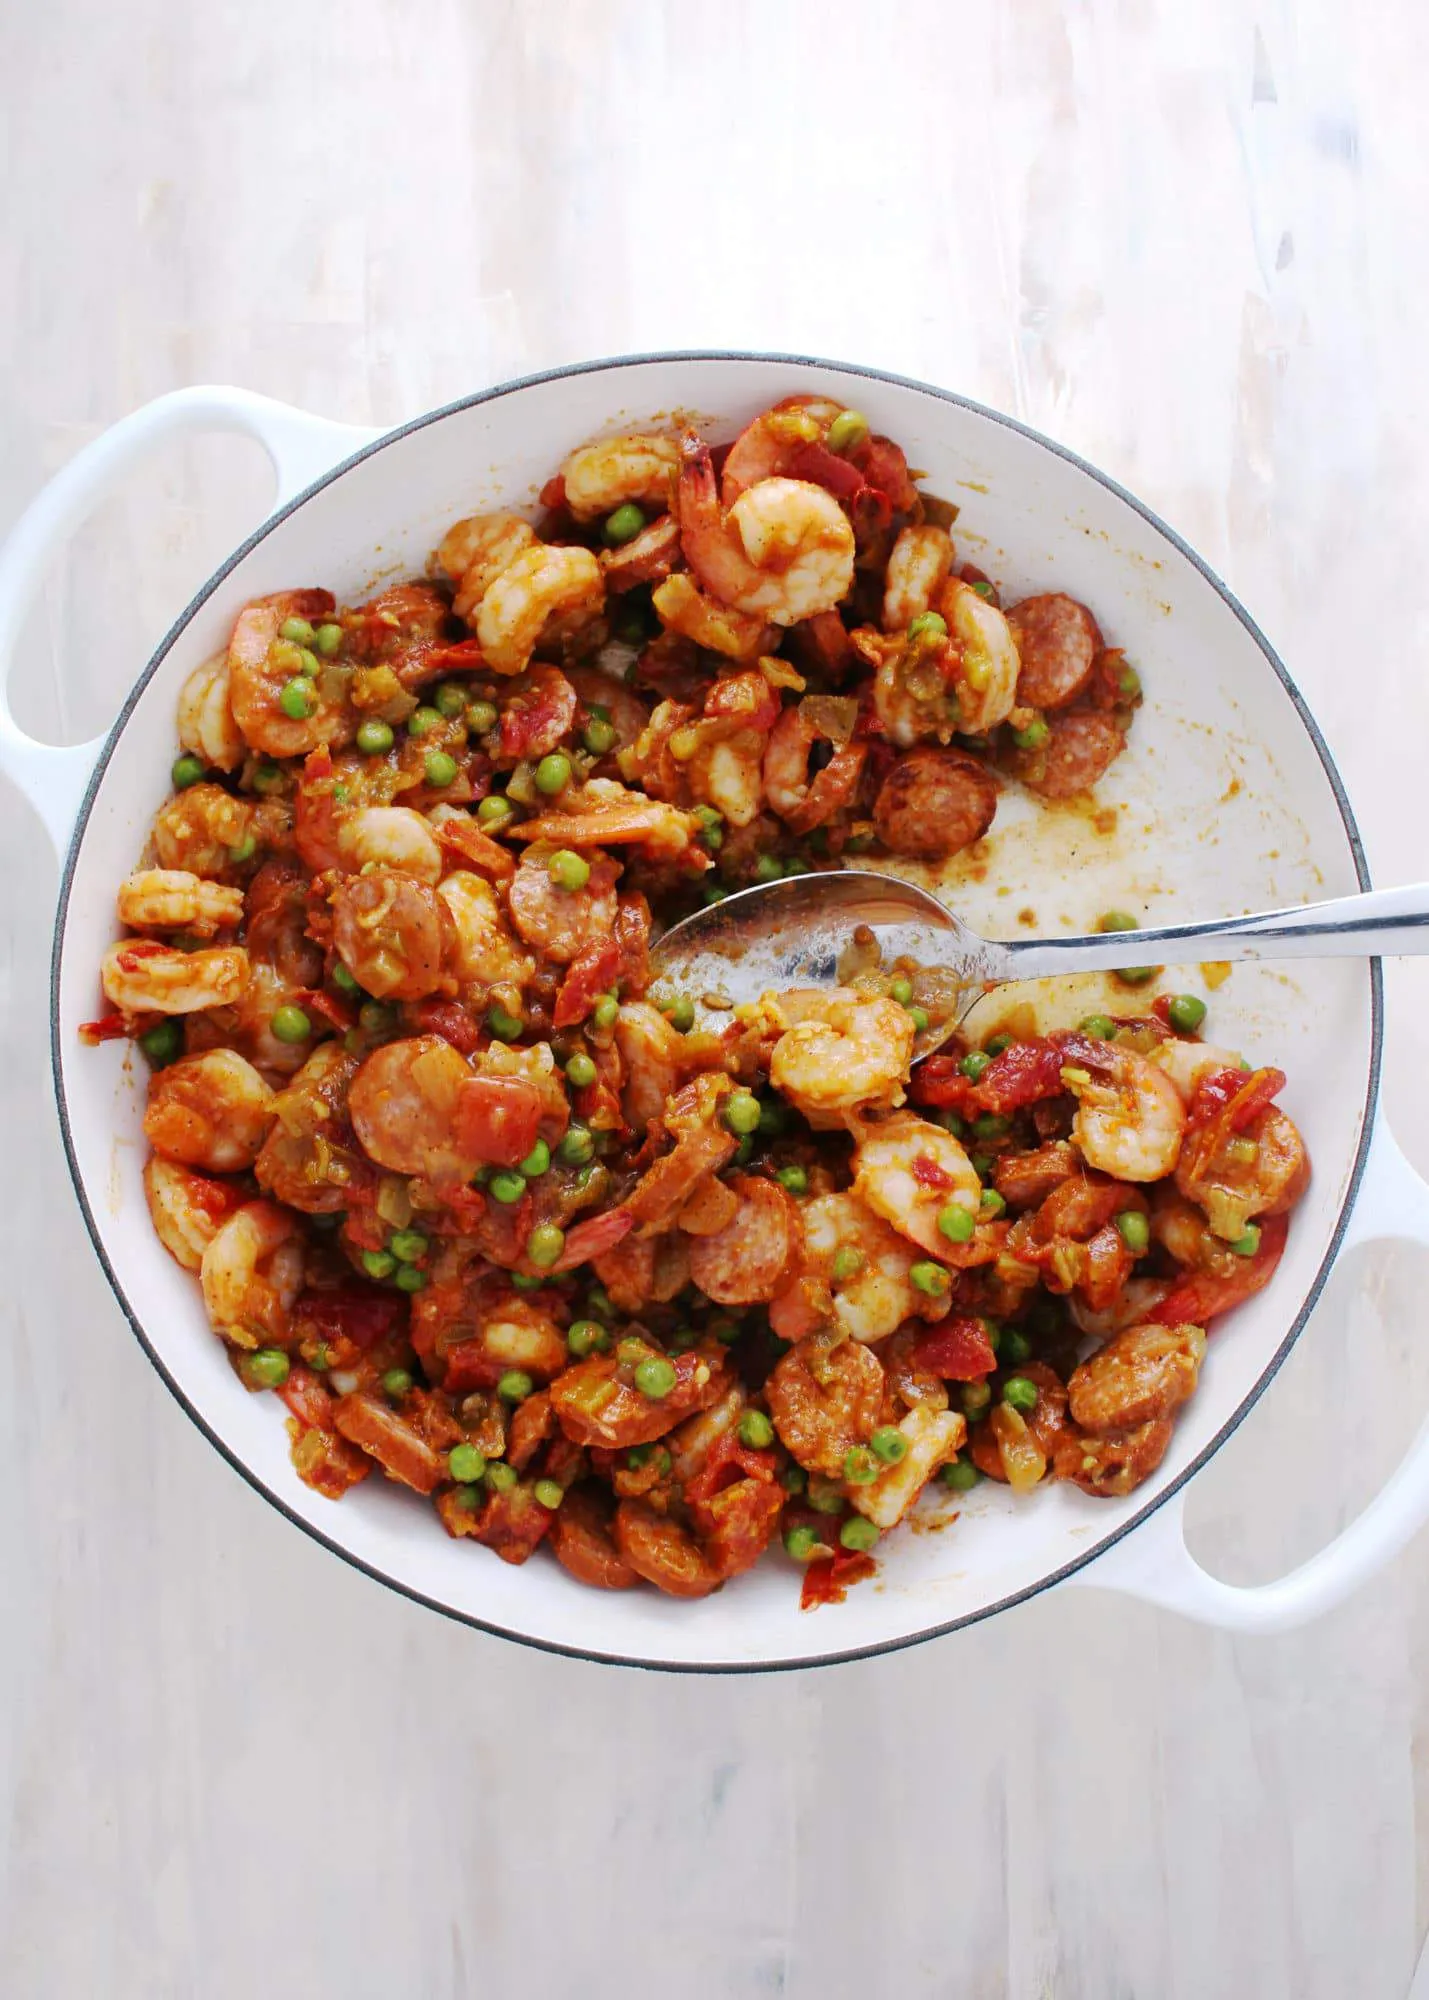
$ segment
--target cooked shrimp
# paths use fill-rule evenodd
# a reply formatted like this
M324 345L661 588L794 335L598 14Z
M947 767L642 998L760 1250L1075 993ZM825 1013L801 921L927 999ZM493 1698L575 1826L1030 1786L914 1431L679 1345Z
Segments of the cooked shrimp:
M688 572L681 571L667 577L652 593L652 604L666 631L678 634L694 644L744 664L768 652L777 641L779 631L762 616L744 614L703 594Z
M684 442L679 498L682 545L689 566L705 592L735 609L785 627L836 606L852 586L856 539L848 519L830 492L807 482L780 478L764 479L740 495L726 516L719 502L709 449L691 434Z
M679 448L674 438L649 434L628 434L583 447L570 454L561 467L566 506L577 521L588 521L609 513L628 501L654 505L666 510L673 481L679 469Z
M372 872L343 878L332 892L333 940L337 952L360 986L377 999L416 1000L434 992L443 984L446 908L428 883L383 867Z
M1100 1310L1093 1310L1077 1290L1067 1294L1066 1302L1071 1319L1081 1332L1104 1342L1126 1328L1140 1324L1170 1291L1172 1282L1167 1279L1133 1278L1128 1280L1111 1304ZM1203 1219L1196 1215L1197 1228L1204 1229Z
M646 1000L621 1003L615 1026L616 1045L624 1066L623 1109L626 1118L634 1131L642 1134L651 1120L657 1119L681 1082L684 1041L665 1016Z
M355 875L371 864L431 884L436 884L442 875L443 863L441 848L428 822L421 813L411 808L390 806L363 808L349 814L338 825L337 847L343 865Z
M689 1530L641 1500L628 1498L620 1500L614 1515L614 1535L617 1551L629 1569L668 1595L692 1600L709 1595L723 1580Z
M491 582L478 607L475 628L487 668L496 673L512 676L524 670L540 640L566 637L588 625L604 608L605 588L597 558L586 548L537 545L518 554Z
M784 399L752 421L737 437L726 456L721 475L721 498L728 508L744 491L764 478L789 474L799 452L809 445L822 443L842 406L832 399L797 394Z
M947 1131L905 1111L880 1123L866 1123L860 1130L855 1158L854 1193L905 1237L936 1257L947 1257L952 1249L950 1238L939 1229L939 1214L956 1204L975 1217L981 1200L981 1182L960 1142Z
M805 1470L841 1477L847 1453L854 1447L865 1443L879 1423L885 1382L883 1368L869 1347L851 1339L830 1348L820 1335L801 1342L784 1355L766 1381L765 1393L770 1415L782 1443Z
M1171 1038L1158 1045L1151 1058L1171 1077L1183 1102L1188 1108L1203 1077L1218 1070L1242 1068L1242 1058L1238 1052L1191 1039Z
M249 604L239 613L228 648L228 665L233 716L249 746L273 758L301 756L319 747L350 740L356 730L356 717L343 694L341 677L320 673L307 682L313 704L311 714L295 719L284 711L280 698L293 680L302 678L297 648L280 638L280 626L291 617L320 618L335 610L332 594L318 589L284 592Z
M152 941L127 939L110 946L101 963L101 980L104 992L113 1005L125 1013L157 1012L180 1015L236 1001L248 982L250 967L247 951L235 945L188 952Z
M822 719L832 709L845 705L826 697L812 697L783 710L768 739L762 762L763 788L769 805L797 835L825 824L854 801L867 754L867 743L851 741L856 705L850 700L845 706L854 711L847 736L841 741L832 740ZM821 742L833 749L830 760L812 776L810 768L812 753Z
M527 849L510 885L507 896L511 920L523 940L546 957L562 965L571 962L585 945L611 934L617 909L616 882L619 871L614 861L594 850L588 856L591 868L585 885L577 889L564 889L553 879L549 864L556 847L540 842Z
M177 708L178 739L182 748L202 758L206 765L230 772L242 763L246 747L231 710L228 654L226 649L193 670L180 693Z
M1242 1129L1218 1139L1209 1153L1188 1143L1176 1168L1176 1185L1180 1193L1205 1211L1217 1236L1235 1241L1253 1218L1283 1213L1295 1206L1308 1185L1310 1172L1308 1155L1297 1126L1280 1108L1268 1104Z
M437 1036L423 1035L388 1043L374 1050L361 1065L351 1083L347 1106L358 1140L370 1158L391 1171L438 1182L469 1178L481 1160L458 1136L457 1111L461 1088L474 1071L455 1049Z
M908 1277L917 1255L905 1239L852 1192L820 1195L802 1204L805 1274L799 1283L771 1302L770 1327L783 1339L798 1339L830 1316L833 1324L858 1340L874 1344L893 1334L904 1322L922 1314L943 1314L946 1302L916 1291ZM827 1292L828 1315L819 1309Z
M241 1199L232 1189L155 1155L145 1165L143 1178L146 1200L155 1231L164 1246L184 1270L198 1272L205 1251L225 1219Z
M516 839L589 850L602 845L633 845L644 851L652 859L686 857L703 829L698 818L661 800L630 791L614 780L592 779L579 789L569 788L562 798L567 810L519 823L510 830Z
M223 1338L250 1350L265 1342L283 1342L288 1336L288 1316L302 1284L305 1257L302 1234L297 1218L273 1202L260 1200L245 1204L223 1223L202 1255L201 1288L212 1326Z
M950 571L954 556L953 541L944 529L934 526L912 526L902 529L893 546L886 569L883 604L883 627L889 633L905 632L912 619L930 610L934 596Z
M909 1410L897 1426L906 1443L903 1458L881 1471L873 1482L864 1485L845 1483L844 1494L854 1509L885 1531L898 1525L940 1466L956 1456L966 1437L966 1420L961 1413L919 1405Z
M252 1167L274 1117L274 1092L252 1065L232 1049L216 1049L184 1058L152 1074L143 1129L155 1151L173 1161L215 1173L237 1172Z
M883 640L860 631L856 636L859 654L877 664L872 689L875 714L891 742L902 749L934 740L946 744L962 726L962 712L953 681L953 652L947 642L928 632L910 640L900 636Z
M901 1102L902 1082L911 1058L915 1031L908 1010L891 1000L836 987L827 991L794 991L762 1003L767 1018L782 1031L773 1051L769 1071L771 1083L806 1115L817 1120L879 1102Z
M504 511L461 519L450 528L436 552L436 562L457 587L452 609L457 616L468 621L493 582L516 557L537 545L537 536L530 524L518 516Z
M447 942L447 966L464 988L477 988L485 992L497 987L520 989L534 977L535 960L519 947L505 924L495 892L487 881L469 870L455 870L444 877L436 890L451 919Z
M178 930L209 938L222 930L236 928L242 919L244 905L243 890L207 880L181 869L148 869L134 872L120 886L116 902L120 920L134 930L151 931Z
M696 1286L719 1304L746 1305L773 1299L782 1288L800 1256L803 1234L798 1206L776 1181L748 1175L735 1175L728 1184L738 1201L737 1212L721 1230L695 1238L690 1247L690 1274Z
M659 1236L628 1236L592 1261L595 1274L619 1311L637 1314L651 1303L664 1303L678 1296L689 1281L688 1239L681 1234L675 1233Z
M241 864L234 861L255 831L259 811L249 802L232 795L213 783L200 782L173 795L157 813L152 830L155 853L160 869L185 870L211 881L230 881L237 879Z
M947 624L953 659L953 684L959 707L959 728L963 734L983 734L1007 718L1015 704L1020 663L1016 643L1003 613L963 580L948 576L936 595L936 606Z
M1114 1045L1099 1045L1097 1073L1069 1064L1062 1076L1079 1101L1071 1136L1089 1165L1119 1180L1141 1183L1158 1180L1171 1173L1178 1160L1187 1117L1173 1081L1156 1062Z

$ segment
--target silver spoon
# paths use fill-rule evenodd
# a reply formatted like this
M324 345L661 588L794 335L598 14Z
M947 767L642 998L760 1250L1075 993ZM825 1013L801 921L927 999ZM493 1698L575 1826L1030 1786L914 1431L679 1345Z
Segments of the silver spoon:
M1006 982L1170 963L1429 953L1429 883L1222 920L1063 938L994 942L981 937L929 892L901 879L870 871L843 870L803 875L739 891L681 921L660 939L652 955L652 971L719 1019L729 1008L795 987L837 986L860 962L891 967L899 958L946 979L951 1008L917 1039L917 1057L922 1058L950 1036L987 991Z

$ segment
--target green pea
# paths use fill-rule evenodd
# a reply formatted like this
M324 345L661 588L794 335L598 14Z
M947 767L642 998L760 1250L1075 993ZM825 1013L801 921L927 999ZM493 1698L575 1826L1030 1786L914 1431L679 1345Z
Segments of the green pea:
M792 1195L801 1195L806 1193L808 1188L808 1178L806 1170L801 1166L794 1165L780 1168L775 1175L776 1180Z
M177 1021L165 1020L139 1037L139 1045L146 1057L156 1066L161 1067L175 1060L182 1051L183 1043L183 1032Z
M964 1243L970 1241L975 1233L976 1219L973 1213L961 1203L949 1202L938 1214L938 1229L950 1242Z
M749 1135L758 1129L760 1117L760 1105L753 1093L745 1089L737 1089L726 1100L723 1111L724 1121L730 1131L739 1136Z
M395 1010L382 1002L368 999L359 1010L359 1022L366 1032L373 1035L388 1033L395 1024Z
M1127 911L1111 910L1103 914L1098 920L1097 929L1103 933L1110 933L1134 931L1140 927L1138 919Z
M661 1009L676 1031L683 1034L689 1031L694 1025L695 1013L693 1003L687 995L678 995Z
M714 880L703 884L700 893L702 902L709 907L721 902L727 898L730 893L729 889Z
M530 1179L545 1174L549 1169L551 1162L550 1148L544 1140L537 1139L531 1151L519 1164L518 1171L523 1177Z
M962 1138L966 1130L965 1122L955 1111L945 1110L935 1114L935 1121L956 1138Z
M993 601L996 595L995 586L989 581L985 579L980 579L973 582L971 586L976 593L988 601Z
M318 704L318 695L307 679L300 675L286 683L279 696L279 706L286 716L294 720L306 720L315 710Z
M1011 1408L1020 1412L1030 1412L1036 1407L1038 1399L1038 1388L1028 1377L1014 1374L1005 1380L1002 1391L1003 1399Z
M555 1264L561 1255L565 1245L564 1231L555 1224L541 1223L531 1230L526 1242L525 1253L529 1261L545 1270Z
M774 1428L768 1416L760 1410L750 1409L745 1411L741 1417L738 1428L739 1440L750 1449L763 1449L770 1446L774 1439Z
M885 1425L875 1430L869 1440L869 1448L884 1464L893 1465L901 1461L906 1455L909 1447L907 1438L897 1426Z
M394 733L390 725L383 721L369 718L359 725L356 735L357 748L365 755L383 755L391 749L394 741Z
M1131 700L1139 699L1142 692L1142 683L1138 670L1123 662L1118 674L1118 688L1123 696Z
M985 1113L974 1121L973 1130L975 1137L985 1142L993 1142L1006 1137L1011 1128L1011 1121L1008 1117Z
M671 1363L662 1356L653 1356L638 1363L634 1371L635 1385L644 1395L653 1400L663 1400L674 1389L677 1379L677 1372Z
M410 1264L418 1262L427 1252L430 1246L428 1237L420 1231L409 1228L395 1232L389 1240L389 1247L392 1253L401 1263Z
M620 1002L615 993L608 993L600 996L593 1008L592 1019L596 1027L602 1030L608 1030L614 1026L618 1018Z
M1261 1231L1258 1225L1251 1224L1246 1230L1243 1235L1226 1246L1235 1254L1245 1258L1253 1257L1259 1249L1261 1238Z
M841 456L857 448L869 437L870 429L867 419L858 411L844 408L830 423L826 436L827 449Z
M171 768L171 781L176 790L185 790L201 780L206 776L206 767L200 758L191 754L184 754L176 759Z
M526 1181L519 1172L509 1169L502 1169L491 1175L487 1188L493 1198L504 1205L511 1205L519 1201L526 1191Z
M290 1371L289 1356L279 1348L264 1348L244 1357L240 1365L244 1379L250 1387L261 1389L277 1389L287 1378Z
M757 882L765 883L783 878L784 871L780 862L772 856L766 854L760 856L756 862L754 870L754 878Z
M880 1539L880 1532L874 1523L861 1515L854 1515L842 1523L839 1535L840 1544L848 1551L862 1553L870 1551Z
M365 1250L361 1255L362 1266L367 1275L377 1281L383 1281L390 1277L397 1267L397 1259L387 1250Z
M979 1483L982 1476L978 1469L971 1461L964 1458L957 1458L947 1463L941 1468L940 1477L944 1484L956 1491L968 1492Z
M432 703L444 718L452 720L462 715L466 707L466 691L455 683L445 683L433 690Z
M424 772L427 784L435 789L443 789L451 785L457 777L459 767L455 759L446 751L436 751L428 754L424 764Z
M1012 1045L1014 1038L1010 1033L1001 1032L988 1039L984 1046L984 1050L991 1058L995 1058Z
M634 502L626 502L614 510L605 520L602 530L603 538L609 546L620 546L634 539L646 527L646 518L642 509Z
M1007 1206L1005 1198L993 1188L985 1188L982 1193L979 1205L979 1219L983 1221L993 1221L1004 1212Z
M587 1127L573 1122L557 1145L557 1156L563 1164L583 1166L593 1158L595 1150L594 1136ZM526 1172L526 1166L523 1162L522 1171Z
M844 1511L845 1500L838 1482L824 1475L815 1473L808 1478L807 1499L809 1506L819 1513L836 1515Z
M329 622L318 626L314 634L313 642L320 654L325 658L330 658L336 655L342 644L343 630L340 624Z
M488 1469L485 1456L478 1448L470 1443L460 1443L450 1450L447 1461L448 1471L452 1479L464 1484L474 1483L482 1478Z
M960 1060L959 1067L961 1073L972 1081L977 1082L989 1065L991 1059L983 1051L971 1051Z
M406 1369L395 1367L386 1371L381 1378L381 1385L385 1394L394 1401L400 1400L410 1392L413 1386L413 1377Z
M977 1381L964 1384L961 1393L961 1400L964 1413L971 1418L977 1417L987 1410L992 1400L992 1392L986 1381Z
M582 730L582 739L584 746L593 756L604 756L613 748L617 739L617 731L610 721L593 715Z
M700 1336L695 1328L688 1326L682 1326L669 1335L666 1344L668 1352L677 1354L688 1351L698 1344Z
M1078 1025L1081 1031L1094 1038L1109 1041L1114 1040L1118 1032L1115 1022L1103 1014L1092 1014L1082 1019Z
M361 989L356 979L347 966L339 959L334 962L330 974L331 982L342 992L350 996L360 993Z
M300 647L298 651L297 670L299 674L310 679L316 676L319 671L321 663L316 653L307 647Z
M999 1322L985 1317L980 1322L995 1356L1000 1354L1004 1340L1004 1330Z
M927 611L916 615L907 628L907 639L914 641L927 637L946 638L948 629L945 621L937 612Z
M737 1321L728 1317L719 1317L709 1322L707 1330L723 1345L733 1345L739 1338L743 1329Z
M880 1470L879 1461L867 1447L854 1446L845 1455L842 1466L843 1477L849 1484L860 1485L870 1484L878 1478Z
M476 735L484 735L494 728L498 720L498 711L495 705L489 701L480 699L469 703L465 711L465 720L469 730Z
M807 1476L802 1467L791 1463L783 1469L779 1476L779 1483L786 1492L795 1496L802 1494L807 1486Z
M474 1483L453 1486L450 1490L456 1505L465 1513L474 1513L478 1511L482 1500L481 1485Z
M509 1276L513 1287L519 1291L525 1293L541 1289L547 1281L543 1275L531 1273L513 1272Z
M280 1041L286 1044L297 1044L307 1039L312 1031L310 1019L304 1010L294 1004L285 1004L277 1009L271 1017L269 1025L272 1033Z
M498 1494L503 1494L514 1489L518 1483L518 1475L514 1469L502 1461L487 1464L485 1479L488 1490Z
M585 887L590 878L590 863L579 854L569 849L559 849L550 856L547 866L550 877L557 886L568 891L576 891Z
M440 727L443 719L439 711L433 707L424 705L418 707L407 719L407 730L410 737L419 738Z
M572 1355L582 1359L592 1351L601 1350L608 1346L609 1336L599 1322L589 1319L581 1319L573 1322L567 1332L567 1345Z
M583 1051L578 1050L568 1060L565 1067L565 1074L571 1085L577 1088L587 1088L596 1081L597 1073L596 1065L590 1055Z
M945 1266L931 1261L921 1261L910 1267L909 1278L915 1288L927 1296L933 1297L940 1296L950 1289L951 1280Z
M820 1544L817 1532L811 1525L806 1523L792 1526L783 1535L783 1545L787 1554L796 1562L805 1563L811 1560Z
M746 1165L753 1156L755 1142L753 1135L746 1135L740 1139L737 1147L733 1156L733 1164L738 1167Z
M257 849L257 840L250 832L237 846L231 847L227 850L229 862L234 865L240 865L252 859Z
M1125 1209L1115 1217L1115 1225L1123 1242L1133 1255L1139 1257L1148 1250L1150 1239L1149 1223L1146 1216L1135 1209Z
M1167 1006L1169 1024L1179 1032L1189 1034L1196 1032L1205 1020L1207 1010L1206 1003L1197 996L1190 994L1180 994L1172 997Z
M518 1040L525 1025L520 1018L511 1014L497 1003L493 1003L487 1011L486 1024L491 1035L498 1040L508 1042Z
M1015 746L1022 751L1032 752L1043 748L1050 739L1050 727L1044 719L1039 716L1023 728L1014 728L1012 733Z
M1152 966L1123 967L1116 971L1114 976L1124 984L1132 987L1144 985L1156 978L1159 968Z
M548 1511L554 1511L560 1507L564 1498L564 1489L556 1480L544 1478L536 1482L533 1491L535 1500Z
M290 617L283 622L279 629L281 638L303 646L311 646L315 636L314 626L306 619L301 617Z
M787 1108L776 1097L760 1101L758 1131L761 1136L772 1138L780 1136L789 1128L791 1121Z
M535 1389L532 1377L524 1370L508 1370L498 1380L497 1389L498 1396L507 1401L520 1402L530 1397Z
M536 788L546 796L555 796L564 790L571 780L572 768L569 757L561 752L555 752L543 757L537 765L534 777Z
M1001 1361L1016 1366L1023 1364L1029 1359L1032 1351L1030 1341L1018 1328L1005 1329L1001 1344L997 1351Z
M844 1281L857 1276L865 1270L868 1261L866 1253L854 1246L846 1245L839 1247L834 1254L831 1267L835 1281Z
M974 1170L980 1180L986 1180L993 1168L993 1161L990 1155L980 1152L973 1152L969 1157Z
M920 1033L926 1031L929 1025L929 1016L927 1010L917 1004L906 1009L916 1031Z
M593 1285L588 1288L586 1302L587 1312L603 1321L608 1322L615 1316L615 1309L607 1291L601 1285Z
M266 760L255 768L251 780L254 789L265 795L274 793L283 789L285 782L284 773L279 766Z

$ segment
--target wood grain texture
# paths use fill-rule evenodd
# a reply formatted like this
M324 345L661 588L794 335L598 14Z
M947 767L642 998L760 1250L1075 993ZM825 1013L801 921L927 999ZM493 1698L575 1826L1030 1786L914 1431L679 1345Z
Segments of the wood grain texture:
M1008 0L1004 3L650 0L52 1L0 11L6 218L0 229L0 526L83 439L157 391L228 379L351 421L391 422L507 374L617 350L725 344L833 354L927 377L1009 410L1088 455L1162 511L1227 576L1291 661L1340 756L1380 880L1425 875L1421 747L1429 731L1421 552L1429 529L1422 107L1429 29L1414 0L1347 13L1327 0ZM479 1637L384 1594L300 1537L237 1480L177 1411L127 1332L86 1244L53 1131L44 1016L53 867L25 808L2 796L0 1197L10 1230L0 1376L0 1990L13 2000L535 1995L933 1995L969 2000L1399 2000L1425 1919L1429 1612L1423 1539L1359 1599L1309 1633L1239 1644L1103 1595L1061 1592L958 1637L875 1665L774 1679L703 1682L572 1666ZM1197 1487L1197 1551L1226 1577L1270 1577L1324 1541L1374 1489L1429 1401L1422 1260L1401 1252L1344 1268L1278 1383ZM265 470L246 446L212 443L162 458L80 536L27 638L18 710L34 729L78 737L105 719L177 605L265 507ZM1429 1169L1429 969L1391 968L1388 1097L1405 1147Z

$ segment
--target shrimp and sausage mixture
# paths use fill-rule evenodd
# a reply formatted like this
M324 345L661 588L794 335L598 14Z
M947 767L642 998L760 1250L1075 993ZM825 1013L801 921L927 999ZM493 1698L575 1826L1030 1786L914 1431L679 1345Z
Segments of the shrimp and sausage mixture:
M1048 1478L1124 1495L1158 1465L1203 1359L1208 1323L1269 1280L1309 1169L1297 1129L1273 1101L1284 1079L1197 1038L1204 1003L1182 994L1141 1018L1093 1016L1077 1032L958 1044L910 1069L924 1013L916 968L870 968L838 991L784 993L695 1031L692 997L651 985L650 938L702 898L865 851L938 860L987 832L1003 772L1051 798L1086 788L1120 750L1140 688L1087 609L1059 594L1001 609L990 581L958 562L943 508L920 495L901 450L851 411L800 395L759 416L722 455L697 437L629 436L575 450L545 492L541 524L502 512L457 521L430 572L344 610L319 587L255 601L181 692L175 786L117 903L126 934L101 965L110 1011L87 1035L133 1037L149 1060L146 1191L160 1241L191 1272L242 1383L284 1400L297 1474L333 1499L378 1471L431 1500L444 1529L520 1564L542 1544L581 1582L698 1598L751 1565L774 1538L806 1569L806 1598L861 1564L934 1478L961 1492L985 1475L1021 1492Z

